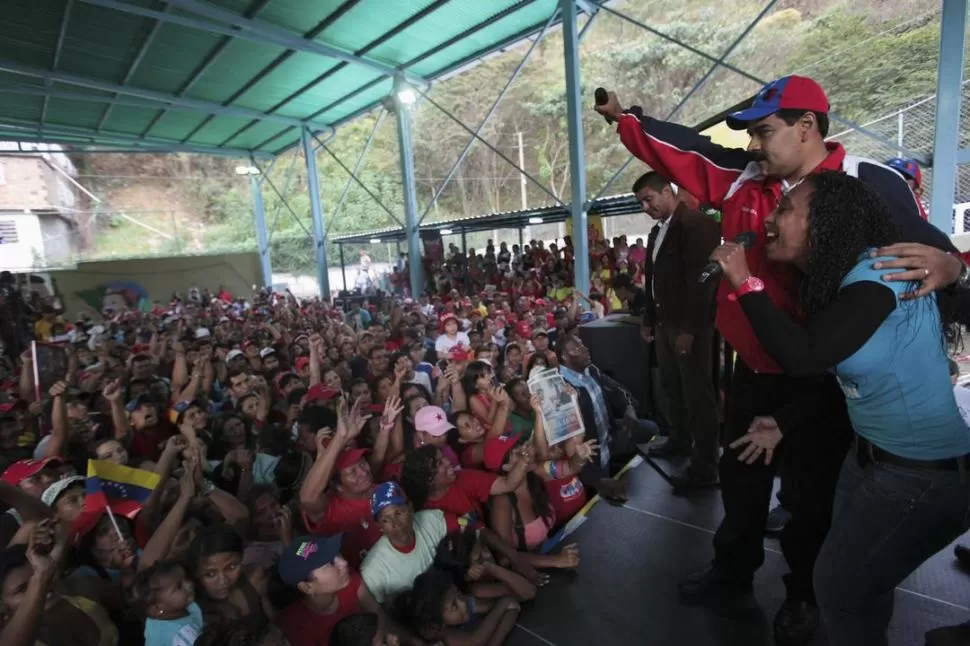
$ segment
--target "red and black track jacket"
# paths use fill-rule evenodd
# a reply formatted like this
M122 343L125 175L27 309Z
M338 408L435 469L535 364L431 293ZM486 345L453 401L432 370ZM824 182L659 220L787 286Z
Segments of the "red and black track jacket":
M758 238L746 255L750 271L765 283L767 293L777 307L792 317L798 318L798 275L792 267L767 260L764 222L778 204L781 194L781 181L764 175L759 165L747 150L721 147L691 128L644 116L640 107L633 107L620 117L618 127L620 138L629 151L664 177L682 187L702 201L719 209L722 214L722 238L732 241L741 232L752 231ZM956 250L946 235L924 220L921 206L901 176L890 168L872 160L847 155L840 143L828 142L829 155L816 170L841 170L864 181L879 193L890 207L902 240L926 244L951 252ZM781 369L762 348L739 304L728 300L730 285L723 280L718 288L716 324L723 337L755 372L780 373Z

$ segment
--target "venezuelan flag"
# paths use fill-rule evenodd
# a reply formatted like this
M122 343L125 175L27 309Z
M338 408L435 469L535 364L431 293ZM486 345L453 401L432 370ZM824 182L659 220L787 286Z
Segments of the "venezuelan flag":
M160 481L159 475L153 472L129 467L101 460L89 460L86 487L85 508L91 510L110 508L112 512L130 519L140 511Z

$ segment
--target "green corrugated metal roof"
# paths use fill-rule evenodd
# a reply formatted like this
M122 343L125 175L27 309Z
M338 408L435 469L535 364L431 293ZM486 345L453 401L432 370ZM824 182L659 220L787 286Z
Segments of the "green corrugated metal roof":
M5 0L0 7L0 140L88 143L115 147L193 149L208 152L276 154L299 141L301 123L316 131L334 127L375 107L393 91L393 74L405 74L413 82L428 82L538 31L558 8L558 0Z

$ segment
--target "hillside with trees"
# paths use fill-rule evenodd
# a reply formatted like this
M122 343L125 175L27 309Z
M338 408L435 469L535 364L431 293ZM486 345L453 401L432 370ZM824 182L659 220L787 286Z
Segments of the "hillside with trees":
M763 80L791 73L811 75L828 89L834 112L859 124L896 111L935 93L940 13L940 0L781 0L725 61ZM232 171L242 160L186 155L90 155L74 155L84 185L104 200L94 208L93 242L84 257L210 252L255 248L249 182ZM600 85L616 90L625 104L638 103L653 115L692 125L755 93L760 85L722 67L677 112L673 110L712 66L709 60L601 10L581 45L583 93L592 105L592 89ZM522 153L525 168L542 186L528 182L523 200L530 207L570 199L561 33L556 29L542 40L481 136L513 161ZM432 207L432 200L470 135L428 100L419 99L413 109L418 202L429 221L522 208L520 174L497 154L477 142ZM658 0L626 0L609 6L713 56L722 56L765 5L738 0L684 0L675 3ZM314 263L305 166L299 149L277 159L264 190L274 268L305 273ZM474 130L531 44L525 42L435 85L427 95ZM331 235L395 226L393 219L359 185L351 184L338 212L334 213L349 176L327 151L318 153L318 163L327 230ZM390 113L383 118L357 176L391 213L403 220L395 116ZM587 185L592 197L629 157L611 129L590 109L585 115ZM353 167L379 116L379 110L341 128L326 147L347 167ZM907 134L905 145L925 152L933 145L932 124ZM605 194L626 192L643 165L634 163ZM556 237L555 227L547 227L533 236ZM855 152L890 156L891 148ZM168 235L158 236L132 219ZM388 251L382 247L371 251L379 258Z

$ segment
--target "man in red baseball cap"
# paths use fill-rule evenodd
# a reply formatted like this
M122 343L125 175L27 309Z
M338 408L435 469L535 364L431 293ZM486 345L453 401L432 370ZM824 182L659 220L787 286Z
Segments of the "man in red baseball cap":
M787 315L796 317L800 275L767 261L765 221L788 191L813 172L843 171L864 181L886 201L901 239L955 252L948 237L921 218L921 207L900 174L873 160L848 156L839 142L827 142L830 103L823 89L811 78L790 75L766 84L748 106L727 116L728 127L746 130L751 138L747 149L725 149L693 129L649 117L637 106L624 111L614 93L595 110L617 124L620 138L628 150L665 178L722 212L722 237L732 243L742 233L753 232L754 243L745 245L752 289L763 291ZM804 433L809 428L826 428L786 458L783 467L799 491L791 521L799 529L784 534L781 545L792 572L785 577L787 597L774 621L776 642L808 644L820 623L812 576L815 561L829 526L837 472L854 434L844 411L819 418L830 406L799 407L795 413L796 398L812 397L827 402L843 397L833 377L795 379L783 374L776 362L762 348L727 281L722 281L717 292L716 328L737 353L728 401L731 411L721 437L726 449L718 465L725 516L714 538L715 560L680 583L680 595L688 601L711 601L751 591L753 575L764 561L763 535L777 462L748 464L739 461L737 451L727 447L760 420L769 420L785 435ZM957 280L961 263L944 263L922 275L925 285L942 286Z
M31 459L19 460L8 467L0 478L6 486L0 485L3 490L2 501L11 508L0 516L0 549L5 548L20 529L27 514L40 518L50 512L41 500L42 493L57 479L57 469L64 463L59 457L49 457L42 459Z

